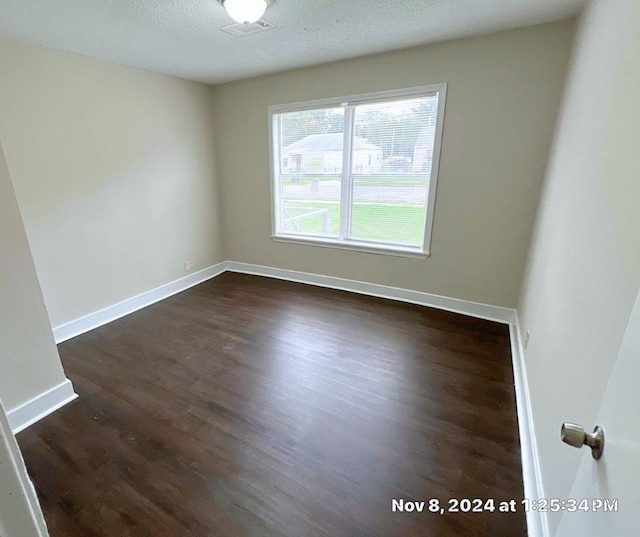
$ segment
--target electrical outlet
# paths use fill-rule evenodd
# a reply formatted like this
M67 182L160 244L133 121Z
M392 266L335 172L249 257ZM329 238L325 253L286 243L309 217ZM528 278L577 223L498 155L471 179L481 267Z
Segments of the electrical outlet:
M185 261L184 264L184 271L186 272L190 272L191 268L191 263L189 261Z
M523 344L525 349L528 347L530 336L530 331L528 330L526 330Z

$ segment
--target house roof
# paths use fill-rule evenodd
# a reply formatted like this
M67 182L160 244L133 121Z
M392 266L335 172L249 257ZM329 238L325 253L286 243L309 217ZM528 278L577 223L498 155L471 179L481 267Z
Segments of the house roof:
M284 148L284 154L312 152L341 151L343 147L343 133L331 133L329 134L319 134L309 135ZM353 151L364 150L382 150L379 146L367 142L363 139L358 137L354 137L353 146Z

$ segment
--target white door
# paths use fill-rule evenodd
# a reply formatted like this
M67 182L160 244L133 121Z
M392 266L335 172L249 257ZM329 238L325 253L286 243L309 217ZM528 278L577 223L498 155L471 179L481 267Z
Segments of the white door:
M4 407L0 400L0 537L47 537L48 533L36 495L28 475L18 446L8 422Z
M598 461L593 459L589 448L585 447L575 455L582 457L570 496L578 500L587 500L583 507L589 507L591 512L578 511L572 512L564 511L556 537L636 537L640 535L640 293L637 298L598 412L596 424L582 424L590 433L594 425L601 425L605 431L605 445L602 458ZM607 500L595 511L597 500Z

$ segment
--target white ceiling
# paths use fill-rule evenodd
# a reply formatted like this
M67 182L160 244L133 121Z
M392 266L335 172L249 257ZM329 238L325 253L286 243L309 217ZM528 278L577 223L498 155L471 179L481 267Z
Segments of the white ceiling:
M275 0L264 17L278 28L262 33L236 38L219 30L232 22L216 0L0 0L0 35L11 38L207 83L217 83L314 64L428 43L558 20L576 14L588 0Z

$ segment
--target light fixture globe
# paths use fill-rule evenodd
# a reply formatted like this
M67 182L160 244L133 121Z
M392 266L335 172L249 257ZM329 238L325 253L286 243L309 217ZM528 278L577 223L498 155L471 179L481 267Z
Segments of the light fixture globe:
M231 18L237 22L242 23L253 23L259 20L265 13L267 6L267 0L223 0L223 5Z

